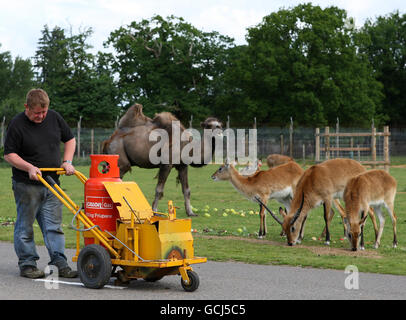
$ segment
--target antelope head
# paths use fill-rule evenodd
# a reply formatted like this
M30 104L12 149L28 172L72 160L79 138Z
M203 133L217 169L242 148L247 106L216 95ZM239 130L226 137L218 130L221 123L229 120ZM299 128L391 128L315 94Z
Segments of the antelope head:
M224 163L226 164L221 165L216 172L212 174L211 178L215 181L222 181L231 179L229 170L230 168L230 164L228 163Z
M304 202L304 194L302 194L302 198L300 206L296 212L292 215L286 215L284 216L284 220L282 226L283 232L286 234L288 245L291 246L299 242L298 239L300 234L301 228L301 223L299 223L298 219L302 211Z
M357 251L361 238L361 230L364 225L366 220L369 214L365 214L363 210L361 216L364 217L359 220L360 221L351 222L351 224L348 218L344 218L344 222L346 225L345 235L349 241L351 245L352 249L352 251Z

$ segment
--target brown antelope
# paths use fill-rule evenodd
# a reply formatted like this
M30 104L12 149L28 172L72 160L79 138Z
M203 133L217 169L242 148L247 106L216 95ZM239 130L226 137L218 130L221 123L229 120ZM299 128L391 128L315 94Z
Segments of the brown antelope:
M364 212L368 212L370 207L374 207L374 212L377 213L380 222L379 231L376 236L374 248L378 248L382 234L385 220L381 209L384 205L392 220L393 232L394 236L393 241L393 247L397 247L396 226L397 219L394 210L394 203L397 186L396 180L384 170L370 170L355 177L349 180L344 191L344 196L346 215L345 222L347 225L347 237L351 244L353 251L356 251L361 239L361 251L364 247L363 230L367 214Z
M265 212L266 204L269 199L274 199L283 204L289 210L294 191L297 183L303 173L303 169L295 162L293 161L265 171L258 171L254 174L250 176L242 176L232 164L227 164L223 165L211 176L214 181L226 180L230 181L237 191L250 200L260 204L260 222L259 237L261 238L266 235L267 230L266 225ZM268 209L267 209L272 216L281 224L283 223Z
M367 170L355 160L338 158L326 161L311 167L305 171L297 185L291 204L290 211L284 218L282 227L287 237L288 245L293 245L301 241L304 235L304 225L308 214L310 210L322 204L324 207L324 218L326 226L326 244L330 245L330 238L329 225L333 215L332 206L333 199L342 198L345 187L348 181L353 177ZM376 234L377 232L376 218L371 210L369 213L373 222ZM345 216L344 210L338 206L337 208L343 220Z
M294 161L294 159L288 156L283 155L279 154L269 154L267 158L267 164L269 168L275 167L282 164L292 161Z

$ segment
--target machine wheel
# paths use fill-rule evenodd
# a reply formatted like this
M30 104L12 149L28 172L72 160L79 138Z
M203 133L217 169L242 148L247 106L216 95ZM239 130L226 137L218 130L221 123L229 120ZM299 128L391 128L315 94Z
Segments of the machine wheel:
M187 274L190 280L190 282L191 283L187 284L181 278L181 284L184 290L188 292L192 292L196 290L199 286L199 278L196 272L189 270L188 269Z
M91 244L84 247L80 252L78 257L77 268L81 282L88 288L97 289L102 288L109 280L111 276L112 265L110 257L106 249L99 245L95 244Z

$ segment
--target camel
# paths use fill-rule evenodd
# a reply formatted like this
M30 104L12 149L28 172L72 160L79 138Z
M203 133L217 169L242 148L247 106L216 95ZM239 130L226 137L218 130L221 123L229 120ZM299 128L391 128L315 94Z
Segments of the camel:
M214 147L215 137L203 135L200 148L200 161L189 163L182 162L180 155L184 147L188 142L180 141L180 154L172 154L172 146L174 142L171 140L172 132L172 121L179 121L175 116L168 112L163 112L155 115L153 119L145 116L142 112L142 105L136 104L128 109L125 115L121 118L115 131L108 140L104 141L102 145L102 152L105 154L118 154L119 158L118 162L121 178L134 166L150 169L159 168L158 176L158 180L155 191L155 197L152 206L153 211L157 211L158 202L163 196L164 186L173 166L178 172L177 180L181 185L184 198L186 213L189 216L197 216L193 213L190 201L190 190L188 182L188 166L189 164L193 167L201 167L209 163L211 158L214 153ZM168 164L159 163L157 164L151 162L150 155L151 148L158 142L150 141L150 133L155 129L162 129L168 132L170 138L169 145L169 160ZM214 117L210 117L200 124L203 129L221 129L222 125L220 121ZM180 133L186 129L180 124ZM180 161L172 161L172 156ZM211 148L211 152L204 148Z

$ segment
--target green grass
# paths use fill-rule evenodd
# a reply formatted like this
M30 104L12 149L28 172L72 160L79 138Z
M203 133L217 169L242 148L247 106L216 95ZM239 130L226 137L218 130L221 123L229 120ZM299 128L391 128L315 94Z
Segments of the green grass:
M392 167L389 172L398 180L398 192L395 204L395 208L398 218L397 231L399 246L394 250L391 245L393 238L391 220L386 214L386 222L380 248L376 250L372 248L374 237L372 223L368 220L365 228L366 252L351 253L347 239L343 241L343 227L340 216L336 214L331 224L332 242L329 248L324 245L324 241L319 239L324 223L321 206L311 211L307 220L305 238L301 246L287 247L285 238L280 237L281 227L268 215L267 219L268 233L264 240L256 239L259 226L258 206L242 197L228 182L213 182L210 177L219 166L209 165L202 168L189 168L189 183L191 190L191 199L193 207L197 209L198 216L192 218L192 228L198 231L193 233L195 241L195 256L206 256L209 260L226 261L239 261L248 263L288 265L338 269L343 270L347 265L356 264L361 272L371 272L406 275L405 263L406 259L406 168ZM3 166L0 170L0 240L13 242L13 222L16 216L14 199L11 187L11 169ZM166 212L168 200L173 200L176 206L180 207L177 211L178 218L186 218L182 194L180 185L176 185L176 177L177 171L173 169L166 184L163 198L159 204L159 211ZM148 200L152 202L155 190L157 169L150 170L133 168L132 172L123 177L125 181L136 181L142 189ZM83 186L75 176L67 177L61 177L62 186L66 193L78 204L83 203ZM73 215L64 207L64 215L63 222L67 247L75 247L75 232L69 227ZM43 244L42 236L39 227L35 224L35 238L37 244ZM88 176L90 166L79 166L75 168ZM269 207L277 212L280 204L271 200ZM226 209L230 209L227 216L222 216ZM232 214L231 209L237 212Z

